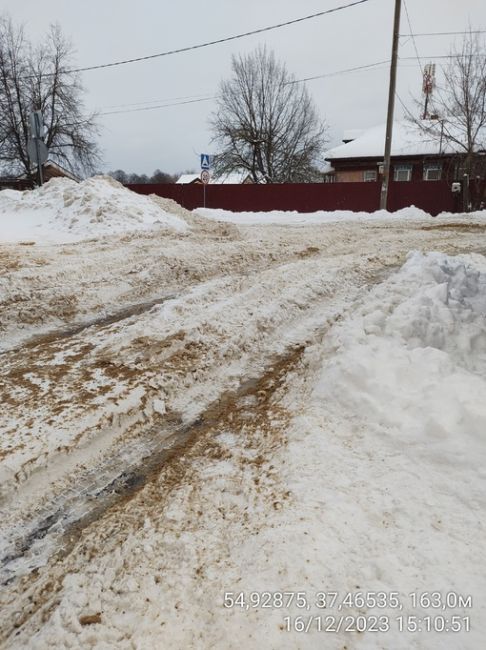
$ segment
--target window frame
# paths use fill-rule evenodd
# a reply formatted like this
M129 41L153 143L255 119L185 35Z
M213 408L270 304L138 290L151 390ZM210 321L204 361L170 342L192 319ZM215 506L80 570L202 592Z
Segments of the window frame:
M412 180L413 168L413 163L404 163L402 164L395 164L393 167L393 178L395 182L409 182ZM398 178L398 174L405 171L407 172L407 178Z
M376 182L378 179L378 175L377 170L364 170L363 173L363 182ZM371 174L374 176L371 178L366 178L367 174Z
M429 182L434 182L442 180L443 166L443 162L424 162L423 169L423 180ZM439 173L438 178L429 178L429 171L434 171Z

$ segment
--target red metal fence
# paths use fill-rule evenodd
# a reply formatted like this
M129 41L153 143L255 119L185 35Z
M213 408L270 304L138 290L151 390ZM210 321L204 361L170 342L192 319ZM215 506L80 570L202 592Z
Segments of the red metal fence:
M380 197L380 183L355 183L284 184L260 185L209 185L205 187L200 184L131 184L126 187L140 194L155 194L162 197L172 199L184 207L191 210L199 207L218 208L237 212L246 211L258 212L275 210L305 212L345 210L373 212L379 209ZM449 183L441 181L418 181L416 182L394 182L390 183L389 206L391 211L414 205L435 216L441 212L459 212L458 200L453 196Z
M245 185L209 185L205 187L200 184L128 184L128 188L140 194L153 194L172 199L184 207L190 210L200 207L217 208L238 212L245 211L255 212L276 210L306 213L322 210L327 211L343 210L373 212L379 209L380 197L380 183L344 183ZM390 182L389 207L392 212L408 206L414 205L434 216L441 212L461 212L462 196L452 194L450 184L445 181L412 181L410 182ZM0 179L0 189L9 188L22 190L31 188L32 184L26 181Z

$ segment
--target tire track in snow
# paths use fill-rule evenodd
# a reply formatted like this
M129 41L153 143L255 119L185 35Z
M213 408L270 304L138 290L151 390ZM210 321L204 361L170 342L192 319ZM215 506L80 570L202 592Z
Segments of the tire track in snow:
M60 328L41 334L35 335L21 344L12 348L0 350L0 356L5 354L33 348L48 343L54 343L77 335L92 327L102 327L120 322L134 316L138 316L149 311L154 307L179 296L172 292L159 297L146 301L128 305L119 310L112 312L107 315L96 317L69 327Z
M122 513L130 504L131 500L148 486L159 482L162 471L164 475L163 490L166 498L175 485L192 480L190 469L193 462L210 457L217 458L221 451L214 439L216 435L227 427L238 427L238 423L252 430L266 428L264 446L258 441L259 454L248 461L255 468L257 489L261 492L264 475L262 450L285 444L284 426L287 421L285 414L273 401L275 396L284 384L289 373L297 367L306 347L302 345L290 350L287 354L276 359L261 377L243 382L237 390L223 394L202 413L194 422L173 432L173 440L166 446L134 466L126 469L109 484L91 496L103 501L94 504L92 510L76 520L71 521L56 541L56 548L46 560L46 567L41 565L30 574L20 579L18 585L20 592L9 602L15 606L13 612L8 606L7 592L16 593L16 582L13 576L6 579L3 573L4 604L0 629L0 640L5 641L33 618L40 616L44 619L57 603L56 594L62 587L62 580L76 556L71 557L84 531L89 534L103 529L105 516L109 516L111 511ZM25 538L24 543L33 545L35 541L46 537L59 522L63 510L58 510L45 520ZM270 491L270 498L286 499L288 495L280 488L275 492ZM8 569L9 558L3 558L7 560L2 569ZM274 483L274 477L269 475L270 484ZM279 502L273 501L275 509ZM165 506L162 499L160 507Z

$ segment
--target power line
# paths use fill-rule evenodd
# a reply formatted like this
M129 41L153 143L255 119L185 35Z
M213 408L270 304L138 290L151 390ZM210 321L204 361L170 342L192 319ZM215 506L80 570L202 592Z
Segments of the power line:
M212 41L145 56L103 64L72 69L66 72L72 73L83 72L114 67L144 61L199 49L223 43L274 30L302 22L333 13L369 2L371 0L357 0L347 4L292 20L269 26ZM53 76L53 73L43 76Z
M463 55L452 54L448 55L423 56L422 59L426 58L430 60L437 59L455 59ZM482 58L485 56L482 54L468 54L464 57L470 58L468 57L477 58ZM411 60L416 60L416 55L411 57L400 57L400 60L404 61Z
M396 96L402 106L402 107L412 120L416 120L415 116L414 116L406 105L402 100L398 93L396 91Z
M207 97L204 98L186 101L172 103L154 106L139 108L130 109L105 112L98 114L101 116L139 112L171 107L202 102L207 101L214 100L216 97Z
M121 108L135 106L143 106L140 108L133 108L125 110L118 110L99 113L100 116L144 111L158 109L213 100L217 97L213 96L199 96L182 96L181 99L196 97L197 99L187 101L159 104L157 103L165 100L152 100L143 102L128 104L123 104L105 107L106 108ZM389 64L389 59L361 66L344 69L291 81L287 85L306 82L324 78L328 78L358 71L364 71ZM416 61L416 57L402 57L398 60L409 60ZM399 65L399 67L415 67L421 63L415 63L415 65ZM147 104L158 104L154 106L144 106ZM430 57L434 59L439 57ZM177 97L172 99L178 99Z
M184 101L180 102L159 104L154 106L143 106L141 105L150 104L154 104L163 100L154 100L130 104L123 104L105 107L108 108L123 108L126 106L142 106L142 108L133 108L125 110L120 110L104 112L100 113L99 116L137 112L158 109L212 100L216 98L215 96L194 96L199 98L189 101ZM288 82L288 85L315 80L317 79L333 77L348 73L376 68L376 67L389 64L389 59L361 66L344 69L337 71L322 74ZM189 100L192 96L187 96ZM404 67L411 67L409 66L401 66ZM180 98L185 100L185 97ZM416 58L410 57L414 60Z
M187 101L160 104L159 102L166 102L171 100L148 100L144 102L114 105L105 107L110 108L139 107L141 108L130 108L126 110L122 110L110 111L99 113L100 116L136 112L158 109L213 100L217 97L206 95L194 95L190 96L175 97L171 99L186 99L190 101ZM364 65L321 74L291 81L286 84L290 85L324 78L328 78L358 71L364 71L386 65L390 63L390 59L380 61ZM416 57L401 57L400 60L411 60L416 61ZM148 104L158 104L154 106L145 106ZM416 67L404 65L402 67ZM193 97L197 99L190 99Z
M183 96L179 96L171 98L164 99L150 100L140 102L132 103L126 103L114 105L104 106L101 110L109 109L113 109L137 106L144 106L150 104L160 104L163 102L170 102L174 101L183 100L200 99L209 98L209 93L201 93L196 95Z
M406 0L404 0L404 6L408 24L410 29L411 35L412 40L416 55L417 60L420 66L422 76L424 72L422 64L420 58L414 34L407 5Z
M133 108L125 110L119 110L99 113L100 116L145 111L170 107L201 102L205 101L214 100L216 96L205 96L194 100L171 103L166 103L154 106L144 106L140 108ZM303 79L288 82L288 85L316 79L336 76L351 72L365 70L381 65L388 64L389 60L378 62L362 66L341 70ZM138 106L144 104L155 103L163 100L152 100L154 101L142 102L138 104L123 104L106 108L122 108L125 106Z
M347 73L358 71L365 70L373 68L390 63L390 59L370 64L351 68L341 70L329 73L325 73L320 75L313 76L291 81L286 84L288 85L310 81L318 79L336 76Z
M468 34L486 34L486 30L473 30L471 31L461 31L441 32L419 33L411 34L413 33L407 34L401 34L399 38L418 37L443 36L467 35Z

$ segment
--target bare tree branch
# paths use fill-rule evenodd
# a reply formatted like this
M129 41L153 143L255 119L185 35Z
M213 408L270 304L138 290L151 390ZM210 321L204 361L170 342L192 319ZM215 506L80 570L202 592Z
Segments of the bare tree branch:
M441 142L445 149L457 156L459 173L465 174L472 182L471 207L475 209L481 205L486 196L486 45L479 35L470 30L466 35L460 45L452 48L450 64L444 70L444 83L436 89L429 110L435 119L423 120L418 119L413 121L432 141Z
M62 34L59 26L52 26L44 41L35 48L26 40L23 27L15 26L9 17L0 17L0 143L0 174L33 176L32 165L27 152L27 144L30 138L29 115L34 110L42 111L47 130L45 141L50 159L63 165L73 173L80 176L93 172L100 163L100 155L96 141L98 133L95 114L86 115L82 101L83 89L77 74L71 72L72 47Z
M317 167L326 139L326 128L321 121L305 86L291 83L293 79L283 64L276 61L274 54L263 48L259 48L248 56L233 57L232 62L233 75L231 79L222 81L220 85L216 112L212 115L210 123L214 136L213 141L219 145L220 151L215 160L215 170L218 175L241 170L248 171L255 182L279 183L288 182L309 182L321 180Z

